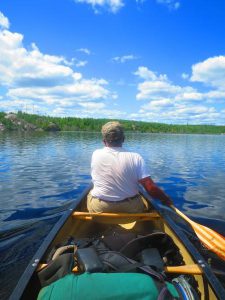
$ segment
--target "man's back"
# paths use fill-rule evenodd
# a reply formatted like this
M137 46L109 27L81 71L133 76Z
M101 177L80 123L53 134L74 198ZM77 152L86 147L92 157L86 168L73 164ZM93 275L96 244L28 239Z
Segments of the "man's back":
M105 147L105 148L96 150L93 154L91 167L92 169L92 177L94 185L92 192L93 196L103 200L114 201L120 201L126 198L134 196L138 193L138 180L145 177L149 176L145 169L144 161L140 155L136 153L127 151L121 147Z

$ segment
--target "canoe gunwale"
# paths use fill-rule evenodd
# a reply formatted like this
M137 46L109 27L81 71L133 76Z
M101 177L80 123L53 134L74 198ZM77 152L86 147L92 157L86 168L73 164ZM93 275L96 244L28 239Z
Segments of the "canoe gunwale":
M177 236L180 239L187 249L189 253L196 262L200 265L203 272L203 281L207 280L209 283L213 291L218 298L219 299L225 299L225 289L211 270L208 264L202 256L195 247L190 241L187 237L171 218L166 213L166 211L158 207L156 207L156 205L152 199L147 193L144 189L141 189L141 193L144 195L145 199L149 201L151 204L162 217L171 228Z
M67 220L81 201L87 194L90 190L92 186L92 184L90 184L81 194L62 215L45 238L43 242L36 252L28 265L22 275L13 291L14 292L10 295L9 300L16 300L21 299L22 296L32 276L35 271L38 264L38 263L45 253L58 232L63 226Z

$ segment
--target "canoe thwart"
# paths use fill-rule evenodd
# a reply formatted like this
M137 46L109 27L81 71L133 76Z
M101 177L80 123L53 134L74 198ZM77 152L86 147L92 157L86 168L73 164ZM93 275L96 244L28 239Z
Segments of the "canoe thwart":
M77 219L88 220L99 220L107 218L109 220L107 221L114 220L119 220L123 219L124 223L134 221L140 221L151 220L160 218L159 214L157 212L137 213L95 213L83 212L75 211L72 215L73 217Z
M168 273L184 274L199 275L203 274L202 269L198 266L200 265L194 264L190 264L190 265L172 266L166 266L165 268L165 272Z
M182 274L199 275L203 274L202 269L196 264L189 264L191 265L173 266L166 266L164 270L167 273ZM48 266L46 265L48 264L39 264L39 265L36 271L38 272L39 271ZM78 268L76 265L72 270L73 273L77 273L78 272Z

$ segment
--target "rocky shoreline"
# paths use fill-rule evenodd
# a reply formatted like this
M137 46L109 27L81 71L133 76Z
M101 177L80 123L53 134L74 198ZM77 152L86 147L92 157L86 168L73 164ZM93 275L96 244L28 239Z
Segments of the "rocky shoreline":
M55 132L60 131L101 132L101 126L112 119L98 119L90 118L68 117L60 117L46 116L34 114L30 114L19 111L16 113L12 113L0 112L0 132ZM201 124L169 124L130 120L119 120L123 126L126 132L139 133L150 133L189 134L214 134L225 135L225 125Z
M55 124L51 122L48 123L45 129L45 130L37 126L22 119L18 118L19 117L15 114L13 113L9 113L5 115L4 118L9 126L8 126L7 126L2 122L0 122L0 132L8 131L11 130L16 131L14 130L23 131L34 131L38 132L49 131L60 131L60 128ZM11 128L9 129L8 127L9 127Z

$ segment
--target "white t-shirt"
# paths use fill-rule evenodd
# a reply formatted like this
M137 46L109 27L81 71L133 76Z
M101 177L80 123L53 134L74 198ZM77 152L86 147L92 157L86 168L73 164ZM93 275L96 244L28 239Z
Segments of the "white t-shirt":
M92 180L94 186L92 190L92 196L96 197L103 200L114 201L119 201L132 196L136 195L138 192L138 180L149 176L149 174L146 170L145 163L142 157L137 153L127 151L121 147L105 147L94 151L92 156L91 169Z

